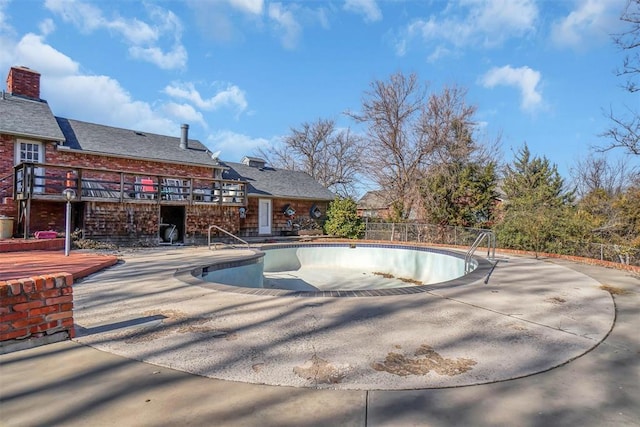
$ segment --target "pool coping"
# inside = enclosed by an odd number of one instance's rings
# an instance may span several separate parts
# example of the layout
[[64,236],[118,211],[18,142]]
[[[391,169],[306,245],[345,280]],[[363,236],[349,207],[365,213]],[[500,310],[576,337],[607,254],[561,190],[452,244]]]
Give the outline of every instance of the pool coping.
[[255,253],[247,255],[240,255],[204,265],[191,266],[176,270],[174,276],[179,280],[188,284],[218,291],[249,295],[303,298],[328,298],[396,296],[430,292],[435,290],[455,287],[464,285],[475,284],[484,278],[489,278],[497,261],[493,263],[486,259],[475,255],[470,258],[478,265],[473,271],[455,279],[426,285],[414,285],[402,287],[383,289],[316,291],[304,291],[256,288],[236,286],[213,282],[208,282],[198,278],[208,269],[219,269],[235,267],[248,264],[265,256],[263,250],[280,249],[295,247],[365,247],[407,249],[448,255],[460,258],[465,258],[465,254],[450,250],[425,246],[419,246],[403,244],[353,243],[286,243],[266,244],[250,248]]

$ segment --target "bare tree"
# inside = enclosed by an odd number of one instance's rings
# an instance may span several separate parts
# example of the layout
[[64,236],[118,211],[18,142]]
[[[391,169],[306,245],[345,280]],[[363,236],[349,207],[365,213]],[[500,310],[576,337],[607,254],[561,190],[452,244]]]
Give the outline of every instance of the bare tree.
[[586,158],[577,160],[575,166],[570,170],[576,193],[579,198],[583,198],[589,194],[599,190],[603,191],[609,197],[617,196],[633,184],[634,178],[637,174],[636,170],[629,166],[629,162],[625,159],[621,159],[611,162],[604,156],[599,156],[591,155]]
[[354,195],[360,169],[360,140],[347,129],[338,130],[335,125],[335,121],[327,119],[319,119],[315,122],[311,123],[304,122],[299,128],[291,128],[291,134],[284,137],[282,146],[275,146],[267,150],[260,150],[259,154],[275,167],[291,170],[300,170],[307,173],[330,190],[344,197],[349,197]]
[[419,197],[418,186],[429,153],[427,140],[421,125],[426,99],[426,89],[419,83],[416,74],[406,76],[400,72],[390,76],[388,81],[375,81],[371,83],[369,91],[365,92],[361,112],[347,112],[355,121],[367,125],[367,147],[364,160],[367,166],[367,172],[381,189],[386,190],[387,200],[394,208],[399,219],[407,219]]
[[[390,76],[389,81],[376,81],[372,83],[370,91],[366,92],[362,104],[362,112],[348,114],[358,122],[366,124],[368,145],[366,155],[366,161],[369,173],[378,186],[387,196],[387,201],[394,209],[398,219],[424,219],[430,203],[425,199],[424,182],[427,175],[453,173],[463,168],[450,167],[455,162],[463,163],[489,156],[490,150],[482,150],[475,142],[473,136],[475,125],[473,118],[477,107],[465,103],[466,90],[456,87],[446,87],[439,93],[427,94],[427,86],[420,84],[415,73],[407,76],[399,72]],[[431,205],[443,202],[439,199],[431,201]]]
[[[622,67],[617,71],[617,75],[627,79],[623,87],[630,93],[637,93],[640,89],[637,81],[640,73],[640,0],[628,0],[620,19],[626,25],[626,30],[613,35],[613,41],[620,49],[626,52]],[[600,151],[604,151],[616,148],[622,148],[634,155],[640,155],[640,111],[627,107],[627,115],[616,114],[610,109],[606,116],[611,120],[611,127],[600,135],[606,138],[611,142]]]

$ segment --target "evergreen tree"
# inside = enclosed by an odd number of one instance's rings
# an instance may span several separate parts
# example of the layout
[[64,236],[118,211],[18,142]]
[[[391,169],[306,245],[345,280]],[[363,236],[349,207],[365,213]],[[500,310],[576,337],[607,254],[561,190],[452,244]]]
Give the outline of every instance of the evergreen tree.
[[502,246],[538,252],[561,252],[563,242],[567,236],[565,226],[572,214],[571,209],[572,193],[566,191],[564,181],[557,171],[556,165],[551,165],[546,157],[532,157],[526,143],[518,153],[512,165],[507,165],[502,188],[505,194],[504,218],[496,228],[498,240]]
[[446,165],[439,171],[428,176],[425,181],[425,201],[428,221],[442,225],[485,228],[490,226],[493,220],[496,197],[496,177],[495,164],[491,162],[486,165],[482,165],[478,163],[469,163],[465,164],[457,163]]

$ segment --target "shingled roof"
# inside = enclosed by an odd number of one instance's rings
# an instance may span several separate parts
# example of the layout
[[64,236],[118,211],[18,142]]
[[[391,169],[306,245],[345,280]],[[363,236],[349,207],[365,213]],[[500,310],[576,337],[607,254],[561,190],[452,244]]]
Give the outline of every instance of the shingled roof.
[[180,147],[180,137],[174,137],[102,125],[64,118],[56,117],[57,122],[66,139],[65,146],[73,150],[79,150],[92,154],[106,155],[160,161],[201,165],[211,167],[217,166],[217,162],[213,160],[207,148],[197,140],[189,139],[186,150]]
[[238,179],[248,182],[247,196],[253,196],[276,197],[283,198],[302,199],[325,200],[329,201],[334,199],[335,195],[306,173],[301,171],[293,171],[281,169],[276,169],[268,167],[261,168],[250,166],[242,163],[226,162],[222,164],[230,169],[224,172],[224,178],[229,179]]
[[43,140],[62,141],[65,139],[47,102],[42,100],[36,100],[3,93],[0,99],[0,133]]

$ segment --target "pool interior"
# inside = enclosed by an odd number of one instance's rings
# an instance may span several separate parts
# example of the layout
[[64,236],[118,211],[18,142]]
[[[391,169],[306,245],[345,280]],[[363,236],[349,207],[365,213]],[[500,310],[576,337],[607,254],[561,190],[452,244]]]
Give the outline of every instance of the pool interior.
[[[465,276],[464,255],[446,250],[422,247],[393,245],[341,244],[298,244],[261,247],[256,257],[239,262],[207,267],[202,270],[201,280],[226,285],[257,289],[290,291],[306,293],[348,291],[392,290],[412,288],[423,288],[427,285],[455,280]],[[479,263],[474,259],[471,263],[472,267],[477,268]]]

